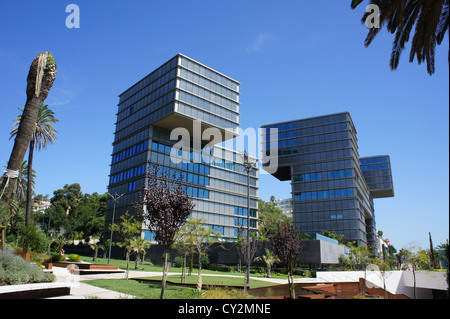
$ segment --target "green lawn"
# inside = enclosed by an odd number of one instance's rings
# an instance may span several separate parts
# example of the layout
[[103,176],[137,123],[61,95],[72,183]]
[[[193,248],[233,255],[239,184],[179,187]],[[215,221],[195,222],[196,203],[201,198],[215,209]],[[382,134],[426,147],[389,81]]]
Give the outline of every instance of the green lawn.
[[[133,280],[117,279],[100,279],[98,280],[89,280],[84,282],[86,283],[103,288],[131,295],[141,299],[160,299],[161,287],[160,285],[145,284]],[[195,299],[200,297],[200,293],[196,290],[197,289],[171,286],[166,286],[164,297],[166,299]]]
[[[218,276],[214,276],[202,275],[202,284],[205,285],[216,286],[214,285],[229,286],[239,286],[243,287],[244,281],[244,277],[234,277]],[[251,279],[250,282],[250,288],[255,288],[269,286],[273,285],[277,285],[279,283],[273,283],[259,280]],[[190,276],[186,276],[186,283],[191,284],[197,284],[198,275],[192,275]],[[167,280],[176,283],[181,283],[181,275],[169,275]],[[145,279],[149,279],[162,280],[162,276],[155,277],[141,277]]]
[[[140,283],[131,279],[127,280],[123,279],[99,279],[97,280],[86,280],[85,283],[111,290],[135,296],[142,299],[159,299],[161,290],[161,285]],[[215,286],[213,285],[243,286],[243,273],[222,272],[210,270],[202,270],[202,281],[203,285]],[[164,298],[169,299],[190,299],[205,298],[205,291],[199,292],[195,288],[179,287],[167,285],[165,291]],[[170,275],[170,273],[181,273],[182,268],[172,267],[169,270],[168,280],[174,282],[181,282],[181,275]],[[249,287],[253,288],[274,285],[274,283],[251,279]],[[147,265],[141,265],[139,270],[144,271],[149,271],[162,272],[162,266]],[[126,269],[126,260],[111,259],[109,264],[116,265],[122,269]],[[197,271],[196,268],[191,276],[186,276],[186,282],[196,284],[197,282]],[[82,261],[94,263],[91,257],[81,256]],[[102,258],[98,258],[96,264],[107,264],[107,259]],[[237,277],[217,276],[207,276],[207,274],[232,275]],[[130,270],[134,270],[135,264],[133,260],[130,264]],[[161,280],[161,277],[141,277],[145,278]],[[234,296],[235,292],[230,294]]]
[[[218,274],[227,275],[244,276],[244,272],[239,273],[239,272],[222,272],[215,270],[202,269],[202,274]],[[148,264],[142,264],[142,262],[138,270],[143,271],[149,271],[162,272],[164,267],[160,266],[156,266]],[[96,264],[107,264],[108,258],[97,258],[97,262],[93,262],[92,257],[84,256],[80,256],[82,261],[88,262]],[[127,265],[125,260],[117,259],[111,259],[110,262],[111,265],[116,265],[122,269],[126,269]],[[170,267],[168,272],[182,273],[182,268],[176,267]],[[273,274],[271,278],[287,279],[287,275],[279,275]],[[135,270],[135,262],[130,260],[129,267],[130,270]],[[264,277],[264,274],[253,274],[252,272],[251,277]],[[196,274],[198,269],[194,269],[192,274]]]

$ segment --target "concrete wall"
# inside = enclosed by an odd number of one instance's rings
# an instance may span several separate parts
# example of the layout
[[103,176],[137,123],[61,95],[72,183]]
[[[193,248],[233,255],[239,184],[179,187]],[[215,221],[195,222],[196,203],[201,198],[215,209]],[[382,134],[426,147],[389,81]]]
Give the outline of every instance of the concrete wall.
[[[445,276],[445,272],[427,271],[416,271],[416,299],[429,299],[433,298],[433,294],[432,289],[437,290],[446,291],[448,287]],[[413,273],[410,271],[389,271],[384,275],[386,288],[391,294],[403,294],[411,298],[414,298],[414,286]],[[317,272],[317,281],[338,282],[350,282],[357,281],[361,278],[364,278],[364,271],[337,271],[335,272]],[[366,280],[368,287],[372,284],[379,287],[383,288],[383,276],[379,271],[373,270],[374,271],[368,270],[366,273]]]

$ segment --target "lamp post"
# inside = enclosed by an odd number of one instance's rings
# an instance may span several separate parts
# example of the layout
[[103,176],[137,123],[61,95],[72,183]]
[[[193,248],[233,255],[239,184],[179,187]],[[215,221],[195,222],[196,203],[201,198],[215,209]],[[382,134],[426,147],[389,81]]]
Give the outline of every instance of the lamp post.
[[109,247],[108,262],[109,265],[110,263],[111,251],[112,247],[113,231],[114,222],[115,216],[115,210],[118,199],[124,195],[125,194],[118,195],[116,192],[114,196],[112,195],[108,192],[108,195],[111,196],[112,199],[114,204],[113,207],[113,212],[111,226],[111,230]]
[[246,285],[244,288],[246,292],[246,286],[250,284],[250,263],[251,265],[250,256],[250,201],[250,173],[254,168],[254,166],[258,160],[254,162],[250,162],[248,153],[245,151],[242,153],[240,153],[241,157],[242,157],[244,169],[247,173],[247,251],[246,280]]

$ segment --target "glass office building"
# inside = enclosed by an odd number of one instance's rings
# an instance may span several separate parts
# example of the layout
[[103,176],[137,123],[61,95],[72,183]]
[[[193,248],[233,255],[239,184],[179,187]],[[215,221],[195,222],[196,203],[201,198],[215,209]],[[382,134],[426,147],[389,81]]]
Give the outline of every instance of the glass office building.
[[[221,233],[223,240],[235,241],[239,226],[247,227],[247,214],[250,214],[250,227],[257,229],[258,173],[255,169],[250,174],[250,212],[247,211],[247,173],[244,169],[240,155],[236,150],[228,149],[215,142],[233,139],[237,136],[239,125],[239,82],[184,55],[179,54],[122,93],[119,101],[108,190],[109,194],[124,194],[119,200],[115,212],[115,222],[127,211],[134,213],[132,203],[138,201],[138,194],[146,185],[150,163],[156,163],[171,176],[183,176],[183,186],[196,205],[191,217],[204,219],[204,224]],[[176,135],[171,137],[171,133],[180,130],[188,135],[187,147],[175,148],[184,137]],[[113,202],[110,198],[107,203],[106,230],[112,219]],[[147,229],[143,229],[144,237],[149,240],[153,237]],[[216,140],[208,133],[217,133],[220,138]]]
[[315,233],[319,233],[325,230],[344,235],[346,240],[376,247],[376,225],[373,199],[394,196],[391,170],[389,156],[380,156],[359,158],[357,134],[350,113],[341,113],[263,126],[263,166],[276,157],[278,161],[278,170],[271,174],[282,181],[290,180],[292,188],[292,200],[294,225],[300,232],[310,234],[313,238]]

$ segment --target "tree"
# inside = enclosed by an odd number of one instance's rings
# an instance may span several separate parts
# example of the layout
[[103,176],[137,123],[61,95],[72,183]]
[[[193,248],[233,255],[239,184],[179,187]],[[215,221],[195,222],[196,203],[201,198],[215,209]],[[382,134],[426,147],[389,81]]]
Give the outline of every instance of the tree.
[[12,197],[16,197],[19,201],[25,200],[27,198],[28,186],[30,178],[31,178],[31,184],[32,188],[34,188],[36,176],[36,174],[35,170],[31,169],[31,175],[29,172],[28,165],[27,161],[23,161],[20,167],[18,177],[17,176],[16,188],[13,192]]
[[277,228],[277,224],[279,220],[286,221],[291,221],[292,219],[283,214],[282,209],[278,208],[273,204],[266,203],[260,199],[258,203],[258,219],[259,232],[261,239],[265,240],[272,236],[276,232]]
[[181,230],[177,233],[177,237],[174,244],[174,248],[183,256],[183,261],[182,270],[181,283],[184,283],[186,280],[186,266],[187,262],[186,260],[188,255],[190,256],[189,275],[191,275],[193,267],[194,244],[195,240],[195,236],[193,227],[193,223],[188,222],[182,226]]
[[96,242],[89,244],[90,248],[94,250],[94,254],[93,259],[94,263],[96,260],[97,262],[98,250],[101,249],[105,250],[105,246],[102,242],[98,241],[94,241]]
[[[426,61],[427,65],[427,71],[431,76],[435,71],[435,50],[436,44],[441,45],[449,26],[449,0],[429,0],[425,1],[409,0],[370,0],[371,4],[378,6],[380,13],[379,20],[380,28],[370,28],[365,41],[365,45],[367,48],[384,25],[391,34],[395,34],[390,61],[390,66],[391,70],[396,70],[398,66],[401,54],[414,28],[414,34],[411,43],[409,62],[413,62],[416,55],[418,64]],[[352,0],[350,8],[354,9],[364,0]],[[363,24],[371,13],[366,12],[362,18]]]
[[122,220],[119,224],[114,224],[112,228],[114,232],[118,233],[120,240],[116,245],[125,249],[126,255],[127,268],[126,275],[126,279],[128,279],[129,269],[129,264],[130,254],[133,248],[133,242],[136,236],[140,234],[141,228],[141,222],[137,220],[127,212],[119,218]]
[[386,280],[387,278],[390,274],[390,269],[391,269],[389,264],[381,259],[377,258],[374,258],[371,262],[373,263],[374,267],[371,268],[372,271],[376,271],[374,272],[381,277],[383,284],[384,299],[388,299],[388,294],[386,288]]
[[428,257],[426,251],[412,243],[409,243],[407,248],[402,248],[399,253],[399,254],[406,267],[411,271],[412,271],[414,284],[414,299],[416,299],[416,271],[419,269],[429,269],[429,262]]
[[142,238],[134,238],[131,242],[131,248],[133,252],[136,252],[135,266],[135,270],[139,270],[138,269],[140,265],[141,257],[141,253],[142,255],[142,261],[144,261],[146,252],[146,249],[150,248],[151,244],[151,242],[146,240]]
[[267,278],[271,278],[271,269],[274,263],[279,261],[278,257],[270,250],[266,248],[265,250],[265,254],[262,257],[266,265],[266,270],[267,274],[266,276]]
[[351,254],[354,258],[355,263],[361,267],[363,269],[364,273],[364,283],[362,289],[362,296],[365,297],[366,275],[367,267],[370,263],[370,257],[371,253],[368,248],[367,246],[362,245],[360,246],[351,248],[350,251]]
[[[257,235],[255,233],[251,232],[249,239],[251,241],[247,243],[246,229],[243,227],[238,227],[238,237],[236,245],[239,255],[244,264],[250,267],[255,257],[256,252],[258,251],[261,246],[262,241],[258,241]],[[247,292],[247,286],[250,280],[249,277],[249,272],[247,269],[244,279],[244,294],[248,293]]]
[[302,246],[299,235],[293,226],[293,223],[289,221],[279,221],[277,225],[277,230],[270,239],[271,246],[274,252],[278,257],[282,265],[287,269],[288,277],[288,281],[290,293],[290,297],[295,300],[295,289],[293,279],[293,274],[294,266],[297,260],[297,258],[302,249]]
[[[32,200],[33,189],[32,180],[32,167],[34,151],[35,148],[39,150],[47,147],[50,143],[53,144],[56,139],[56,134],[57,132],[53,127],[52,123],[58,122],[54,116],[54,112],[48,108],[48,105],[41,104],[38,111],[35,125],[35,129],[32,134],[29,146],[28,165],[27,204],[26,209],[26,220],[25,225],[27,226],[31,223]],[[22,119],[22,113],[15,117],[14,130],[10,134],[10,140],[17,135],[19,126]],[[23,114],[23,109],[19,109]]]
[[194,204],[181,185],[182,177],[181,175],[178,180],[169,177],[167,173],[161,173],[158,165],[149,165],[150,169],[148,176],[148,187],[141,192],[139,197],[139,201],[133,204],[138,216],[148,227],[154,234],[155,240],[164,248],[164,265],[163,278],[160,298],[163,299],[168,269],[168,252],[175,240],[177,233],[185,223],[194,208]]
[[52,193],[54,194],[50,201],[52,205],[49,212],[51,216],[54,227],[59,230],[65,229],[66,235],[70,235],[77,230],[77,225],[80,221],[78,212],[79,212],[78,208],[82,202],[84,197],[81,191],[81,186],[77,182],[72,184],[67,184],[61,189],[56,190]]
[[435,253],[432,241],[431,233],[429,231],[429,235],[430,251],[429,249],[430,257],[430,265],[432,269],[436,269],[436,260]]
[[197,289],[200,291],[202,288],[202,257],[207,256],[207,252],[211,245],[218,241],[220,237],[220,233],[214,232],[210,227],[206,227],[201,224],[205,222],[205,220],[194,218],[189,220],[185,226],[183,226],[182,231],[189,235],[187,237],[188,244],[193,244],[194,250],[198,256],[198,266]]
[[331,231],[324,230],[320,233],[325,236],[336,240],[341,244],[343,244],[345,237],[343,234],[339,235],[338,235]]
[[26,91],[27,97],[21,119],[14,142],[14,145],[8,162],[8,166],[3,178],[0,188],[4,193],[4,199],[9,202],[16,185],[18,172],[28,148],[35,128],[38,111],[40,106],[47,97],[56,77],[57,69],[54,57],[50,52],[45,52],[38,55],[33,61],[30,67],[27,79],[27,86]]

